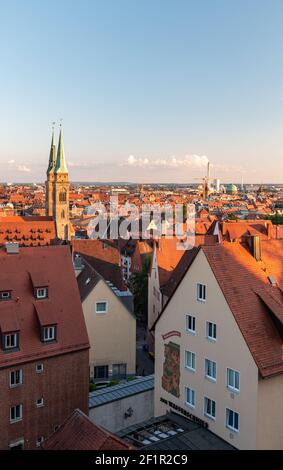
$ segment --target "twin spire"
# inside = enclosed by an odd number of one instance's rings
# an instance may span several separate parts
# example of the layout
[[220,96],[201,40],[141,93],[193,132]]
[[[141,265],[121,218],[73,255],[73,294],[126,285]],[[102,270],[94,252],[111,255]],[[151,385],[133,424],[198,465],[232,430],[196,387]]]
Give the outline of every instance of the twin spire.
[[54,127],[52,127],[52,136],[50,152],[48,170],[47,169],[47,174],[54,173],[54,174],[63,173],[68,173],[65,157],[64,147],[62,133],[62,128],[60,125],[60,130],[57,155],[56,157],[56,146],[54,140]]

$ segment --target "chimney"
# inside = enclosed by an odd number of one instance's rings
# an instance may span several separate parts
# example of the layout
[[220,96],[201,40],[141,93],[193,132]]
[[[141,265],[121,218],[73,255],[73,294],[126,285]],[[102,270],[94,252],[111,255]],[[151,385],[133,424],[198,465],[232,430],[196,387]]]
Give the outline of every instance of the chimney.
[[259,235],[251,235],[251,252],[252,256],[257,260],[255,261],[260,261],[261,259],[261,240]]
[[6,244],[5,242],[6,253],[9,254],[19,254],[19,243],[15,242],[7,242]]

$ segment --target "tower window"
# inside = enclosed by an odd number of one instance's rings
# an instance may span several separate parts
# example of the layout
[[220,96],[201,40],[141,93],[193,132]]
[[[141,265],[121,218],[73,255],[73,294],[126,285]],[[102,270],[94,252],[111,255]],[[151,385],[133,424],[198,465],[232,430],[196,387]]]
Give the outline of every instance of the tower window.
[[67,199],[66,193],[65,189],[63,192],[62,190],[59,194],[59,202],[65,203]]

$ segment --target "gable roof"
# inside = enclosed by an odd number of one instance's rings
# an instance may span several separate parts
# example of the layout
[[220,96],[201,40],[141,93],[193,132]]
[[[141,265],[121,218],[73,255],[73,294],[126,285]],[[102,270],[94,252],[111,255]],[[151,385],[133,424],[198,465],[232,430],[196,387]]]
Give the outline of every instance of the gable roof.
[[114,285],[105,279],[98,273],[94,267],[92,257],[89,261],[89,257],[81,257],[84,268],[77,278],[78,285],[81,299],[81,303],[85,300],[95,287],[98,283],[100,281],[104,282],[111,291],[123,304],[130,313],[134,316],[133,312],[133,308],[132,295],[129,291],[121,291]]
[[[89,348],[88,338],[75,275],[73,268],[69,246],[48,246],[50,247],[20,248],[19,254],[7,254],[4,248],[0,249],[0,272],[5,274],[7,281],[4,285],[12,291],[12,300],[0,301],[0,325],[4,330],[19,328],[20,340],[20,350],[9,353],[5,352],[0,348],[0,368],[22,362],[61,354],[68,352]],[[48,292],[48,299],[36,300],[31,279],[31,274],[36,273],[36,277],[43,270],[49,281]],[[40,326],[39,319],[45,324],[56,321],[57,325],[57,342],[42,345],[40,337]],[[12,322],[12,314],[15,325],[7,325],[8,318]]]
[[[283,284],[283,240],[268,240],[262,243],[262,260],[257,262],[243,244],[225,242],[215,245],[203,245],[198,249],[203,251],[248,347],[256,363],[262,377],[266,377],[283,372],[283,296],[281,288]],[[184,278],[186,273],[196,258],[195,256],[184,273],[174,291],[175,292]],[[270,284],[270,275],[275,278],[278,286]],[[162,311],[152,328],[153,329],[168,305],[169,301]]]
[[71,415],[67,419],[58,430],[53,433],[50,437],[46,439],[42,445],[43,450],[132,450],[134,447],[103,428],[95,424],[79,409],[75,409]]
[[[283,312],[282,292],[280,288],[271,285],[268,277],[271,273],[269,266],[269,260],[266,256],[263,261],[257,262],[253,257],[242,245],[225,242],[221,245],[211,246],[203,246],[202,249],[205,255],[242,334],[263,378],[274,374],[283,372],[283,361],[282,348],[283,344],[280,333],[270,314],[271,310],[278,319]],[[282,283],[283,270],[277,283]],[[281,267],[283,268],[283,261],[281,257]],[[257,294],[261,292],[261,297]]]

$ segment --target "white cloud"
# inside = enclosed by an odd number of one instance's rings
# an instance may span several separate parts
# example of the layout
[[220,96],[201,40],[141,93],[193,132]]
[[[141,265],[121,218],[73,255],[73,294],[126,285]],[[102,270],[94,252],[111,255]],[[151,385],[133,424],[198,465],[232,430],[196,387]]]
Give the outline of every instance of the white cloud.
[[28,173],[31,172],[31,169],[25,165],[17,165],[17,170],[20,172],[24,172]]
[[15,163],[15,161],[16,160],[12,159],[8,161],[8,164],[11,165]]
[[194,155],[186,155],[183,159],[179,159],[173,156],[167,159],[158,159],[138,158],[133,155],[130,155],[127,160],[123,165],[135,167],[150,168],[158,167],[169,168],[183,168],[181,167],[189,168],[187,167],[194,168],[201,168],[206,167],[208,162],[208,158],[204,155],[200,156],[201,155],[192,154]]

